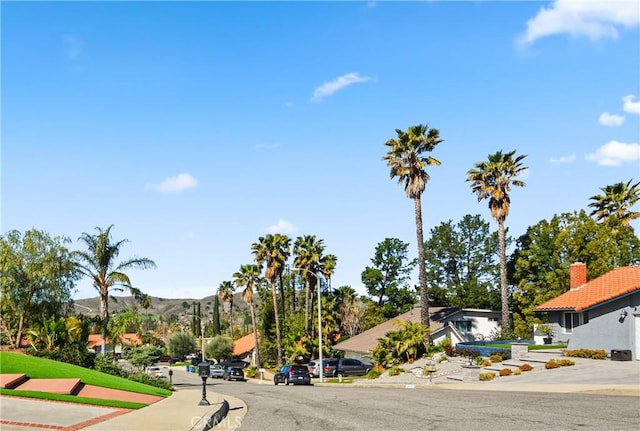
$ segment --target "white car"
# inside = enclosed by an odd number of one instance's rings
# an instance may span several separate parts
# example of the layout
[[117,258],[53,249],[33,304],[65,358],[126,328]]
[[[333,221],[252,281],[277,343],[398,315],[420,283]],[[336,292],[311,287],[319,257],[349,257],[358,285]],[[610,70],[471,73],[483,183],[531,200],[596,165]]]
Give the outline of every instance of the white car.
[[163,378],[164,376],[161,368],[156,366],[152,366],[147,368],[146,372],[148,376],[156,378]]

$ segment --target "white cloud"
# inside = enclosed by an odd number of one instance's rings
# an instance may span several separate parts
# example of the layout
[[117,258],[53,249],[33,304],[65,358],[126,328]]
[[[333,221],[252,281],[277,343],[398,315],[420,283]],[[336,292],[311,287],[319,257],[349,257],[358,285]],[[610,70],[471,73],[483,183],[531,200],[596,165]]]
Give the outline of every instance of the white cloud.
[[367,76],[361,76],[357,73],[350,73],[343,75],[316,88],[311,99],[312,102],[320,102],[324,97],[329,96],[342,89],[353,84],[366,82],[370,80],[371,78]]
[[163,193],[167,193],[180,192],[189,189],[197,187],[198,181],[194,177],[187,173],[183,173],[173,177],[167,178],[161,183],[155,187],[155,190]]
[[636,97],[635,95],[627,95],[622,98],[623,102],[624,102],[623,109],[625,112],[630,113],[640,113],[640,101],[636,102],[633,101],[637,98]]
[[622,125],[625,119],[625,117],[620,115],[614,114],[610,114],[606,112],[605,112],[600,115],[598,121],[601,125],[608,126],[618,126]]
[[281,219],[276,224],[268,227],[265,230],[269,233],[273,234],[277,233],[284,234],[289,234],[297,232],[298,228],[291,223],[285,220]]
[[593,41],[605,38],[618,39],[620,27],[633,27],[640,24],[640,3],[636,0],[555,0],[551,6],[541,8],[537,15],[527,21],[527,30],[517,38],[517,43],[521,46],[527,46],[533,44],[537,39],[553,35],[567,33],[574,37],[587,37]]
[[569,164],[574,162],[576,158],[576,154],[575,153],[569,155],[557,157],[551,157],[549,160],[550,163],[555,164]]
[[640,161],[640,143],[624,143],[614,140],[605,144],[599,148],[593,153],[586,155],[585,159],[589,161],[594,161],[597,165],[606,166],[618,166],[626,162]]

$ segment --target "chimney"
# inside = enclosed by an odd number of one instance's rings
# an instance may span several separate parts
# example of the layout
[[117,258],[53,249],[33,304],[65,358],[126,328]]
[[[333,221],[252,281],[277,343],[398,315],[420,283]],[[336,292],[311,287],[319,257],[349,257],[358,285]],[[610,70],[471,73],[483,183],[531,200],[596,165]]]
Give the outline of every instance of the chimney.
[[570,265],[570,291],[586,283],[587,281],[587,267],[585,263],[577,262]]

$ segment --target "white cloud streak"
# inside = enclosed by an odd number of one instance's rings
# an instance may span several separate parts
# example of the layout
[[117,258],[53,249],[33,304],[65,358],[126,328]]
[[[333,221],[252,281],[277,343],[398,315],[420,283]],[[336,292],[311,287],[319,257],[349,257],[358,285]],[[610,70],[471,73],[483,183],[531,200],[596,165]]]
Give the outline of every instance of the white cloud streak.
[[612,127],[615,126],[619,126],[624,123],[625,117],[620,115],[614,114],[610,114],[605,112],[600,115],[598,120],[599,124]]
[[362,76],[357,73],[348,73],[323,84],[315,89],[312,96],[311,101],[317,103],[321,101],[324,97],[329,96],[342,89],[356,83],[363,83],[369,81],[371,78],[367,76]]
[[162,193],[172,193],[179,192],[194,188],[198,186],[198,181],[191,175],[187,173],[182,173],[174,177],[170,177],[165,179],[165,180],[155,187],[155,190]]
[[637,98],[636,97],[635,95],[627,95],[622,98],[623,102],[624,102],[623,109],[625,112],[630,113],[640,114],[640,101],[636,102],[633,101]]
[[576,154],[575,153],[569,155],[557,157],[551,157],[549,160],[550,163],[555,164],[570,164],[574,162],[576,158]]
[[289,234],[297,232],[298,228],[294,225],[286,220],[280,219],[277,224],[267,227],[266,232],[273,234],[277,233],[284,234]]
[[574,37],[586,37],[593,41],[605,38],[618,39],[620,27],[632,27],[640,25],[640,3],[636,0],[555,0],[551,6],[541,8],[537,15],[527,21],[527,30],[517,38],[517,44],[522,47],[530,46],[537,40],[544,37],[560,34],[568,34]]
[[625,143],[613,140],[600,147],[595,152],[585,156],[586,160],[595,162],[597,165],[604,166],[618,166],[627,162],[636,162],[640,161],[640,143]]

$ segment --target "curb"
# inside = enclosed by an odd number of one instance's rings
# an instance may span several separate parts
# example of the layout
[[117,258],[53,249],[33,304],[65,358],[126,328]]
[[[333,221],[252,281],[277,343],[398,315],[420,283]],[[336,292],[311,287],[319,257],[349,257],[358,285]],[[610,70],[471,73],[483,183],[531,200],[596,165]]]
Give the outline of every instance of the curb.
[[208,431],[215,426],[222,422],[226,417],[229,411],[229,402],[225,399],[215,411],[206,418],[202,431]]

